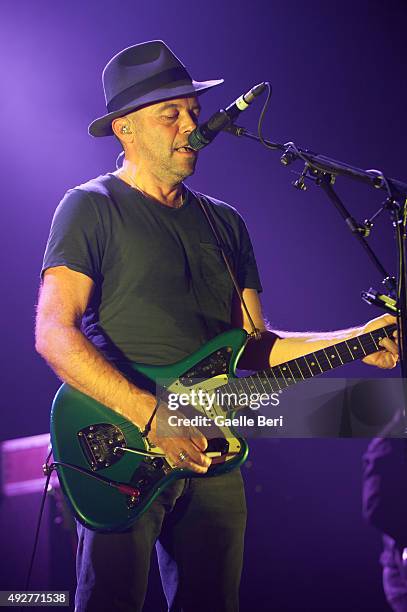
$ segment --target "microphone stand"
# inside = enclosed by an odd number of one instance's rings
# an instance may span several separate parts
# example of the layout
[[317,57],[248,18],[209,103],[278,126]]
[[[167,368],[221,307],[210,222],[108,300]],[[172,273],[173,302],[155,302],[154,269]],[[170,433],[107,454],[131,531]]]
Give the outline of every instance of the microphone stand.
[[[365,251],[382,276],[382,281],[391,297],[379,295],[372,290],[362,293],[363,299],[379,306],[397,317],[398,337],[401,373],[404,396],[404,404],[402,408],[403,435],[407,435],[407,414],[406,410],[407,398],[405,382],[407,378],[407,285],[406,244],[407,208],[407,183],[387,177],[379,170],[364,170],[297,146],[293,142],[283,143],[275,143],[251,133],[243,127],[230,123],[223,130],[235,136],[248,138],[256,141],[273,150],[282,151],[281,162],[285,167],[297,160],[304,161],[304,168],[298,179],[293,184],[298,190],[307,190],[306,179],[311,180],[321,187],[340,214],[351,232]],[[337,176],[345,176],[386,192],[387,196],[381,208],[368,220],[361,224],[355,221],[333,188]],[[373,221],[383,210],[388,210],[395,230],[398,265],[397,285],[394,277],[390,276],[366,240],[373,226]]]

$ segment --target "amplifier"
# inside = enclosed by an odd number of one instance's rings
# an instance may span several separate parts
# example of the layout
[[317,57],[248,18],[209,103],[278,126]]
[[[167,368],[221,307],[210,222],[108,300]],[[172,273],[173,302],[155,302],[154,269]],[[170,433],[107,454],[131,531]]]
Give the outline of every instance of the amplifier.
[[[18,495],[42,491],[45,485],[45,478],[42,468],[50,449],[50,434],[42,434],[34,436],[9,440],[1,442],[1,488],[2,494],[8,497]],[[50,482],[50,487],[59,487],[57,475],[53,472]]]
[[[3,560],[0,578],[0,590],[22,590],[24,586],[33,548],[36,528],[46,479],[42,469],[50,449],[50,437],[48,433],[34,436],[4,441],[0,444],[1,480],[0,519],[0,546]],[[30,586],[30,590],[69,590],[72,603],[74,595],[76,534],[75,524],[71,514],[67,509],[59,485],[57,475],[53,471],[48,488]]]

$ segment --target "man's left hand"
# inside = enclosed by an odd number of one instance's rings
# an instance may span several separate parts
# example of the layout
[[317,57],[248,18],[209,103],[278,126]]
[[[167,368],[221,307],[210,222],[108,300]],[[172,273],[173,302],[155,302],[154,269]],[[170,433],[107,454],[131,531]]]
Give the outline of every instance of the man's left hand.
[[[389,338],[383,338],[378,344],[384,348],[367,356],[362,361],[367,364],[376,366],[380,368],[387,369],[394,368],[397,364],[399,357],[398,351],[397,330],[393,333],[394,340]],[[394,316],[386,314],[370,321],[363,329],[363,333],[367,333],[390,324],[396,324],[396,319]]]

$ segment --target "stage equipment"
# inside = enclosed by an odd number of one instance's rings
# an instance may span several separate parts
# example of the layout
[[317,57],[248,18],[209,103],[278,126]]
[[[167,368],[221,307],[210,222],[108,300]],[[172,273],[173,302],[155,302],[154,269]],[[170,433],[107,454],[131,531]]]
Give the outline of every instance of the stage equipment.
[[[351,232],[356,238],[380,273],[388,295],[383,295],[372,288],[362,292],[362,298],[370,303],[374,304],[397,317],[398,336],[401,374],[403,379],[407,379],[407,274],[406,255],[407,201],[407,183],[386,176],[381,170],[373,169],[364,170],[307,149],[300,148],[292,141],[282,144],[265,139],[262,134],[262,125],[266,109],[271,96],[271,86],[266,82],[269,92],[267,99],[260,115],[258,126],[258,135],[251,133],[244,127],[229,123],[222,130],[239,138],[244,137],[258,142],[269,149],[282,152],[280,160],[285,167],[298,160],[304,162],[304,168],[293,183],[294,187],[302,191],[306,190],[308,181],[321,187],[340,214]],[[373,216],[362,223],[358,223],[347,209],[333,188],[338,177],[346,177],[384,191],[386,197],[381,207]],[[395,231],[396,240],[397,278],[389,274],[367,241],[373,229],[373,220],[384,211],[388,211]],[[404,429],[407,434],[407,396],[403,408]]]

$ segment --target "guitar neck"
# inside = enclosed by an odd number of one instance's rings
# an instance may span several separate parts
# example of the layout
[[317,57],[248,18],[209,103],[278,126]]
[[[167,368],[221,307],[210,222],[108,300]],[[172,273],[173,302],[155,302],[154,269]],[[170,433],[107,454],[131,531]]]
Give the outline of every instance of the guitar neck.
[[235,379],[229,382],[234,386],[238,384],[243,392],[247,386],[249,392],[255,391],[259,393],[270,392],[274,393],[302,381],[319,375],[348,363],[358,360],[381,349],[379,343],[382,338],[391,337],[397,326],[392,324],[338,343],[322,349],[263,370],[251,376]]

